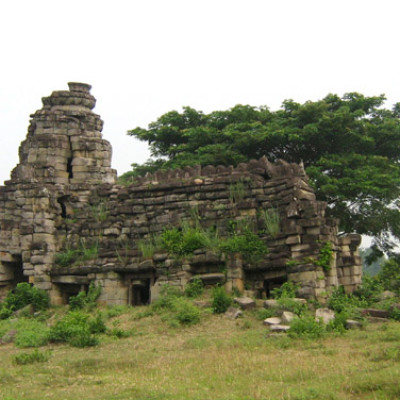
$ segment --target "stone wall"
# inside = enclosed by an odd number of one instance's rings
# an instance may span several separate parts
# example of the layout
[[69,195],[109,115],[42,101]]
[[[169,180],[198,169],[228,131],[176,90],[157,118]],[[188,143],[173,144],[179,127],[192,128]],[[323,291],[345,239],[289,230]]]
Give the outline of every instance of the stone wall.
[[[87,288],[92,281],[103,286],[101,301],[114,304],[138,304],[154,300],[163,284],[168,283],[182,288],[196,276],[206,284],[223,283],[228,290],[252,290],[254,295],[267,296],[272,288],[288,280],[299,282],[299,296],[323,300],[332,288],[341,283],[350,293],[361,281],[361,262],[357,253],[359,235],[337,238],[338,221],[325,217],[326,204],[317,200],[302,166],[281,161],[272,164],[265,158],[233,167],[218,166],[194,167],[158,172],[137,180],[129,186],[115,185],[115,171],[111,169],[111,145],[101,137],[102,120],[91,111],[95,102],[88,85],[71,83],[68,91],[58,91],[43,99],[43,108],[32,115],[27,137],[20,147],[20,162],[5,185],[0,190],[0,295],[20,281],[28,280],[38,286],[49,291],[54,303],[67,302],[69,296]],[[269,247],[269,254],[255,263],[244,262],[240,255],[229,256],[208,250],[196,250],[192,257],[178,258],[159,250],[149,259],[145,259],[137,246],[140,241],[159,234],[167,227],[180,227],[183,222],[195,224],[194,217],[205,229],[214,228],[222,238],[228,236],[231,223],[250,223]],[[93,256],[62,268],[55,263],[56,256],[78,248],[95,249]],[[279,213],[280,231],[274,238],[266,234],[262,216],[262,210],[275,210]],[[328,243],[332,245],[333,255],[330,267],[318,265],[321,249]]]

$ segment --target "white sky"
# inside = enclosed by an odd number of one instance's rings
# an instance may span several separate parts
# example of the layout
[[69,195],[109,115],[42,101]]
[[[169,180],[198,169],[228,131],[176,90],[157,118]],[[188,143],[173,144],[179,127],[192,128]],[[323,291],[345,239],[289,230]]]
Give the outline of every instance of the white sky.
[[334,0],[115,0],[111,1],[93,0],[0,0],[0,136],[0,183],[9,178],[10,171],[18,163],[18,146],[25,137],[30,115],[41,107],[41,98],[56,90],[66,90],[69,80],[92,84],[92,93],[97,99],[96,111],[106,123],[102,134],[114,146],[113,166],[121,174],[129,169],[132,162],[143,163],[149,156],[147,146],[126,135],[127,130],[140,126],[144,127],[165,112],[187,105],[206,112],[218,109],[227,109],[237,104],[266,105],[275,111],[288,97],[300,102],[320,99],[331,93],[342,95],[346,92],[357,91],[367,95],[387,94],[387,108],[400,100],[399,14],[400,4],[399,0]]

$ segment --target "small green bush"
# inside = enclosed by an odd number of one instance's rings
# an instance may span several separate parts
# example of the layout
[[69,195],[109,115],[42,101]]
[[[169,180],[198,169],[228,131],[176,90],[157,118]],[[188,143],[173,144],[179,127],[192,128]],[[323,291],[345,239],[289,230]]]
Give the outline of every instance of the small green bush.
[[220,247],[221,251],[228,254],[240,253],[245,261],[249,263],[254,263],[258,262],[262,259],[264,255],[268,253],[268,249],[264,241],[257,235],[250,230],[246,229],[242,234],[235,234],[221,242]]
[[232,302],[232,298],[228,295],[223,287],[219,286],[216,286],[212,291],[212,309],[214,313],[219,314],[226,312],[229,307],[231,306]]
[[14,356],[14,363],[18,365],[26,365],[30,364],[37,363],[47,362],[50,357],[50,353],[48,352],[42,352],[37,349],[36,349],[32,352],[28,353],[24,353],[18,354]]
[[69,303],[71,310],[77,310],[85,308],[89,309],[93,309],[96,305],[97,300],[101,294],[102,289],[101,285],[97,286],[93,283],[95,282],[91,282],[87,293],[83,292],[77,293],[79,294],[75,296],[71,296]]
[[[164,285],[161,290],[160,297],[151,305],[151,310],[159,312],[163,312],[163,320],[167,321],[172,327],[176,327],[180,325],[191,325],[200,322],[201,312],[189,299],[184,298],[182,292],[174,286]],[[147,312],[145,316],[151,315]],[[136,316],[137,319],[140,316]]]
[[185,296],[191,298],[197,298],[201,296],[203,294],[204,290],[204,286],[202,280],[198,278],[194,278],[191,282],[186,285],[185,290]]
[[303,337],[318,338],[322,336],[326,331],[324,326],[322,322],[315,320],[313,316],[304,316],[302,317],[293,319],[290,326],[288,333],[290,337]]
[[287,297],[283,297],[277,300],[277,301],[280,306],[281,309],[289,311],[294,313],[299,316],[303,314],[303,313],[307,311],[307,305],[296,300],[292,298]]
[[75,263],[79,258],[79,251],[75,249],[67,249],[63,252],[60,252],[55,255],[55,259],[54,260],[55,264],[61,267],[67,267]]
[[180,256],[191,255],[195,250],[203,248],[209,247],[212,242],[210,235],[199,226],[195,227],[191,227],[188,223],[183,223],[181,229],[175,228],[164,230],[160,237],[160,243],[161,247],[170,253]]
[[346,312],[349,317],[356,317],[358,312],[357,308],[367,307],[370,304],[365,299],[361,299],[353,295],[349,294],[345,294],[343,287],[339,287],[334,290],[329,298],[327,303],[328,307],[335,311],[337,313],[341,313]]
[[40,322],[30,319],[20,320],[16,326],[17,332],[14,339],[15,346],[22,348],[35,347],[39,347],[48,344],[49,340],[49,336],[50,330],[44,323]]
[[299,288],[299,285],[291,281],[286,281],[288,282],[285,282],[278,288],[271,290],[271,294],[274,299],[289,298],[294,298],[296,297],[296,293]]
[[176,298],[173,305],[174,317],[181,325],[192,325],[196,324],[200,322],[201,314],[200,310],[191,302],[185,298],[179,297],[181,298]]
[[29,283],[19,283],[14,290],[9,292],[1,305],[0,314],[0,319],[8,318],[12,312],[20,309],[30,304],[32,304],[36,311],[48,309],[49,305],[49,297],[46,291],[42,290],[30,285]]
[[162,309],[172,310],[173,308],[173,304],[175,299],[179,297],[182,297],[182,294],[180,290],[176,287],[167,284],[163,286],[162,287],[160,291],[160,295],[158,299],[154,301],[151,305],[152,310],[156,311]]
[[99,312],[95,316],[90,319],[89,320],[89,329],[91,333],[96,334],[105,333],[107,329],[107,328],[104,321],[103,314]]
[[345,311],[340,313],[335,313],[335,318],[331,321],[328,323],[326,327],[327,331],[332,331],[338,333],[344,333],[346,330],[346,322],[348,318],[349,320],[349,314]]
[[95,333],[103,332],[102,324],[99,322],[98,317],[93,318],[88,314],[84,313],[81,311],[70,311],[50,329],[50,340],[54,342],[66,342],[75,347],[81,347],[94,346],[98,344],[98,339],[92,334]]
[[396,321],[400,321],[400,310],[399,308],[393,307],[390,311],[390,318]]
[[260,308],[255,310],[254,313],[255,318],[261,321],[271,317],[274,317],[276,313],[276,311],[271,309]]

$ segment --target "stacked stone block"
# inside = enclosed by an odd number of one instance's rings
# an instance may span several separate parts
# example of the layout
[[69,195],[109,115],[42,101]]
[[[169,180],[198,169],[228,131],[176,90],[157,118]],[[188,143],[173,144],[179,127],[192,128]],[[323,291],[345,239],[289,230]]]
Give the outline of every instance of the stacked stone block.
[[[114,183],[115,171],[111,169],[111,145],[101,137],[102,120],[90,110],[96,105],[88,84],[69,83],[69,91],[58,91],[43,99],[43,108],[32,115],[27,137],[20,147],[20,162],[5,187],[0,187],[0,285],[5,291],[19,280],[25,279],[50,292],[53,303],[65,302],[69,288],[86,289],[92,280],[103,287],[101,302],[116,304],[132,303],[141,296],[150,301],[157,297],[163,284],[168,283],[181,289],[197,276],[207,285],[224,284],[228,290],[250,289],[259,296],[267,295],[265,282],[289,280],[300,283],[300,296],[323,300],[334,287],[341,283],[349,293],[361,282],[361,262],[357,252],[360,238],[356,235],[337,239],[338,221],[325,217],[326,204],[317,200],[302,166],[280,160],[273,164],[265,158],[240,164],[236,168],[221,166],[192,167],[158,172],[136,180],[129,186],[119,186]],[[165,228],[181,226],[183,221],[193,223],[193,212],[197,213],[204,228],[215,227],[222,238],[228,236],[230,221],[252,220],[270,252],[258,263],[246,263],[239,254],[227,256],[200,249],[184,260],[163,252],[156,252],[151,259],[144,259],[138,247],[139,241],[161,233]],[[95,257],[64,268],[55,265],[55,254],[82,246],[98,246]],[[265,234],[260,212],[273,209],[280,214],[280,231],[274,238]],[[330,268],[322,268],[316,264],[321,249],[328,241],[334,250]],[[240,197],[232,190],[240,185]]]

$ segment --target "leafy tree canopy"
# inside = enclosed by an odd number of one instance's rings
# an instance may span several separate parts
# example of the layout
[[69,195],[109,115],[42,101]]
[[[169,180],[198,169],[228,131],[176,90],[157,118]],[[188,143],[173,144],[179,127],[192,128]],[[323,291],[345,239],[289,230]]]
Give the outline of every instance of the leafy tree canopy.
[[318,101],[309,101],[302,104],[289,100],[283,102],[281,109],[272,112],[266,107],[254,107],[246,105],[238,105],[226,111],[216,111],[206,114],[186,106],[182,112],[172,111],[163,115],[145,129],[138,127],[127,133],[150,144],[152,158],[143,165],[133,164],[133,170],[123,175],[122,180],[160,169],[166,169],[198,164],[205,165],[233,165],[266,156],[272,161],[280,158],[290,162],[303,162],[319,199],[328,202],[330,215],[340,218],[342,232],[357,232],[375,237],[375,248],[388,253],[393,249],[395,238],[400,238],[400,165],[400,102],[390,110],[382,108],[385,96],[367,97],[357,93],[348,93],[341,97],[331,94]]

